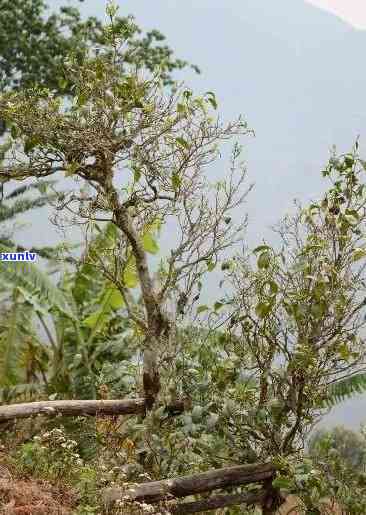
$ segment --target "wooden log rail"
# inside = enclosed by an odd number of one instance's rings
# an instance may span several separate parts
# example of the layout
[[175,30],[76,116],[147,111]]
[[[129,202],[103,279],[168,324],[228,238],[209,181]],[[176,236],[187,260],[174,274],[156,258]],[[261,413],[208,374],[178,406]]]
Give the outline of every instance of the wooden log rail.
[[[160,502],[167,502],[179,498],[209,492],[213,490],[258,483],[271,483],[276,471],[272,464],[251,464],[224,468],[189,476],[146,483],[136,485],[135,487],[127,490],[112,488],[107,489],[104,494],[104,501],[107,506],[117,501],[127,502],[135,502],[152,504]],[[222,495],[206,499],[169,506],[169,510],[174,514],[193,513],[239,504],[252,504],[265,502],[267,492],[263,489],[257,492],[229,495]]]
[[[59,414],[65,416],[77,416],[116,415],[141,414],[145,412],[145,398],[136,398],[138,399],[118,400],[68,400],[44,401],[0,406],[0,423],[12,420],[30,417],[38,415],[48,415],[50,416]],[[179,414],[185,410],[185,401],[176,401],[166,407],[167,413]]]

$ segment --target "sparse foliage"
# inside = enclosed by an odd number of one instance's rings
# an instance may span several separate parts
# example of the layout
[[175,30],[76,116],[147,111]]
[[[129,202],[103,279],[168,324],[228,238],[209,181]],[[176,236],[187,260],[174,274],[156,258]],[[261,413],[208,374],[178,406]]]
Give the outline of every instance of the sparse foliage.
[[[92,57],[81,66],[72,60],[65,69],[65,78],[73,87],[75,98],[72,107],[63,106],[48,90],[37,89],[3,96],[0,112],[18,136],[0,173],[3,178],[47,177],[62,172],[83,181],[89,191],[64,195],[57,207],[58,211],[71,213],[73,220],[90,224],[106,220],[117,226],[118,236],[114,249],[99,256],[99,268],[121,293],[131,318],[144,335],[144,390],[150,406],[160,389],[158,355],[166,355],[173,333],[173,324],[165,312],[165,304],[170,295],[180,284],[191,297],[199,279],[235,239],[236,230],[225,222],[229,213],[242,202],[244,194],[240,189],[244,175],[237,163],[240,153],[238,145],[234,148],[230,180],[218,183],[212,191],[202,171],[218,157],[218,143],[249,131],[242,120],[223,126],[216,117],[209,116],[209,110],[217,106],[212,92],[196,99],[189,90],[179,90],[169,94],[161,90],[161,78],[144,79],[132,71],[128,76],[123,75],[114,61],[115,54]],[[147,254],[158,250],[151,234],[173,218],[178,223],[178,243],[160,272],[161,286],[154,285]],[[132,268],[135,268],[144,308],[138,312],[132,306],[128,290],[132,285]]]

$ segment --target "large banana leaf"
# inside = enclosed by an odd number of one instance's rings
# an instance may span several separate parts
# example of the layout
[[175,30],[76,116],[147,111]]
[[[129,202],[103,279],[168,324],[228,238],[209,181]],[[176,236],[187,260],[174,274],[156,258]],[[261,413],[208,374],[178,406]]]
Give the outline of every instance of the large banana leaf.
[[6,310],[0,322],[0,385],[8,387],[24,381],[24,368],[22,365],[22,356],[26,349],[27,339],[31,337],[31,317],[29,311],[29,307],[19,301],[20,293],[14,289],[9,310]]
[[105,285],[105,280],[102,275],[93,264],[98,262],[98,257],[107,253],[115,248],[117,241],[117,234],[118,230],[114,224],[109,223],[102,229],[98,228],[99,233],[92,240],[86,252],[83,257],[83,263],[76,272],[74,278],[74,285],[72,291],[73,297],[78,305],[94,303],[99,296]]
[[325,403],[328,407],[334,406],[348,399],[353,397],[357,394],[364,393],[366,392],[366,373],[359,373],[347,378],[343,379],[336,382],[328,387],[328,394]]
[[[49,278],[46,272],[36,265],[32,263],[20,261],[15,262],[7,261],[0,261],[0,282],[2,290],[11,291],[15,286],[21,288],[24,295],[27,296],[27,301],[39,310],[44,310],[48,312],[53,309],[57,309],[74,320],[75,314],[72,308],[72,304],[68,298]],[[8,248],[0,245],[0,252],[9,252]]]

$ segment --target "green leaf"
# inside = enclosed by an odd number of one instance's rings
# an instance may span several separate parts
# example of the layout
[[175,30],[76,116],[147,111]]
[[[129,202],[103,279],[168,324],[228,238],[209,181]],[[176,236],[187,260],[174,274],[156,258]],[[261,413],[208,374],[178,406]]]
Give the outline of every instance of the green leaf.
[[270,263],[270,255],[268,251],[266,251],[261,254],[260,255],[257,261],[258,268],[261,269],[266,269],[269,267]]
[[18,135],[18,131],[16,126],[14,124],[11,128],[11,137],[14,139],[16,139]]
[[124,285],[128,288],[134,288],[138,285],[139,281],[136,268],[135,260],[131,257],[127,264],[123,273],[123,279]]
[[306,245],[303,250],[303,254],[307,254],[313,252],[311,251],[315,251],[322,250],[323,249],[323,245],[319,244],[312,244],[314,245],[308,244],[310,245]]
[[140,180],[141,176],[141,171],[135,168],[133,169],[134,181],[137,182]]
[[86,92],[80,92],[80,93],[76,98],[76,105],[77,103],[78,107],[81,107],[86,104],[87,100],[88,100],[88,96]]
[[17,286],[17,289],[24,301],[26,303],[33,308],[34,311],[45,316],[47,316],[48,312],[48,309],[43,305],[38,296],[31,293],[27,290],[21,286]]
[[345,164],[348,167],[346,168],[350,168],[352,167],[354,163],[354,159],[352,155],[347,155],[344,160]]
[[68,85],[68,81],[64,78],[61,78],[58,82],[59,87],[61,90],[65,90],[66,89]]
[[93,313],[83,320],[82,325],[90,328],[94,331],[90,339],[91,340],[97,332],[101,331],[105,326],[107,324],[114,309],[120,309],[124,304],[123,298],[119,290],[111,283],[107,283],[107,284],[102,293],[99,303],[101,307]]
[[193,408],[191,416],[194,423],[198,423],[201,421],[203,413],[203,409],[202,406],[197,405]]
[[184,90],[186,91],[183,91],[182,95],[185,100],[189,100],[192,96],[193,92],[189,90]]
[[24,145],[24,150],[25,154],[29,154],[39,143],[39,141],[37,138],[33,137],[25,140]]
[[365,257],[366,257],[366,249],[361,248],[357,248],[353,251],[352,256],[352,261],[355,262]]
[[115,1],[111,1],[107,3],[106,9],[106,13],[110,18],[114,18],[116,15],[119,9],[119,7],[116,3]]
[[280,477],[275,478],[272,483],[273,487],[280,489],[289,490],[292,488],[292,483],[290,479],[284,477],[278,476]]
[[224,305],[222,302],[217,301],[216,303],[215,301],[214,308],[214,309],[216,312],[220,310]]
[[267,245],[261,245],[257,247],[253,250],[253,253],[259,253],[257,252],[267,251],[271,250],[271,247]]
[[151,234],[152,233],[145,233],[142,238],[143,247],[145,251],[149,253],[154,255],[155,254],[159,251],[159,247],[156,241]]
[[144,250],[152,254],[156,254],[159,250],[159,246],[155,238],[155,234],[159,234],[162,224],[161,218],[157,216],[155,219],[145,225],[143,231],[142,238],[142,242]]
[[309,205],[308,211],[310,212],[314,211],[318,211],[320,208],[321,207],[317,204],[313,203]]
[[75,173],[79,168],[79,164],[75,162],[71,162],[66,166],[65,177],[71,176],[75,174]]
[[333,384],[328,387],[327,393],[327,397],[324,404],[328,406],[333,406],[357,394],[366,392],[366,373],[360,373],[353,376],[340,380]]
[[117,288],[113,287],[112,287],[108,293],[109,295],[109,301],[112,308],[116,310],[121,308],[122,306],[123,308],[124,302],[123,297],[121,293]]
[[177,112],[180,114],[186,114],[187,112],[187,108],[184,104],[180,103],[178,103],[177,106]]
[[273,305],[272,303],[260,302],[256,305],[255,311],[258,317],[262,319],[264,318],[271,312]]
[[103,314],[103,310],[101,309],[98,310],[90,315],[82,321],[82,325],[87,327],[91,329],[95,328],[98,323],[98,321],[102,318]]
[[116,247],[118,235],[118,229],[113,223],[109,223],[100,228],[96,223],[95,229],[99,234],[95,235],[88,246],[84,259],[84,264],[77,269],[74,280],[74,285],[72,289],[72,294],[77,304],[87,303],[92,304],[95,302],[95,296],[100,294],[100,289],[105,288],[105,282],[96,271],[95,265],[100,258],[100,255],[105,253],[105,249],[108,249],[108,253],[113,251]]
[[24,366],[21,361],[26,345],[27,338],[29,338],[29,334],[27,335],[29,328],[29,322],[31,318],[29,311],[24,304],[18,302],[18,294],[15,288],[13,291],[11,308],[7,313],[6,319],[2,322],[0,330],[0,385],[4,387],[17,384],[21,381],[21,377]]
[[[38,301],[42,307],[49,311],[53,309],[57,309],[70,318],[75,320],[75,316],[71,300],[69,297],[50,281],[48,274],[44,272],[34,264],[26,262],[7,262],[5,266],[0,266],[0,272],[1,282],[12,286],[17,285],[21,286],[31,295],[37,296]],[[0,245],[0,252],[9,252],[9,248]]]
[[215,94],[211,91],[209,91],[205,93],[208,97],[208,101],[212,106],[215,110],[216,110],[218,106]]
[[324,314],[326,310],[326,307],[324,302],[313,302],[311,306],[311,313],[314,317],[319,318],[321,318]]
[[207,305],[202,305],[198,306],[197,310],[197,314],[199,314],[208,310],[209,309]]
[[276,282],[272,280],[267,280],[269,281],[265,281],[261,288],[261,292],[263,292],[267,286],[268,288],[268,290],[266,290],[266,293],[271,295],[274,296],[278,293],[279,289],[277,284]]
[[273,295],[277,294],[279,290],[278,286],[276,282],[272,280],[271,279],[268,283],[270,287],[270,291]]
[[206,105],[204,98],[200,97],[197,97],[196,99],[195,97],[194,104],[197,106],[205,113],[207,112]]
[[226,270],[230,270],[231,266],[232,263],[229,261],[225,261],[227,262],[222,263],[221,268],[221,270],[225,271]]
[[207,262],[207,270],[210,272],[214,270],[216,266],[216,264],[210,260],[208,261]]
[[345,214],[344,217],[347,222],[352,226],[356,225],[358,223],[358,219],[356,219],[353,215]]
[[186,149],[189,149],[190,147],[189,143],[182,137],[177,137],[175,140],[179,145]]
[[342,343],[338,348],[338,351],[339,355],[343,360],[348,361],[351,355],[350,351],[346,343]]
[[175,173],[173,173],[171,178],[173,190],[178,191],[181,185],[181,179],[179,175]]
[[346,209],[345,212],[345,214],[352,216],[357,222],[359,219],[359,215],[357,211],[353,209]]

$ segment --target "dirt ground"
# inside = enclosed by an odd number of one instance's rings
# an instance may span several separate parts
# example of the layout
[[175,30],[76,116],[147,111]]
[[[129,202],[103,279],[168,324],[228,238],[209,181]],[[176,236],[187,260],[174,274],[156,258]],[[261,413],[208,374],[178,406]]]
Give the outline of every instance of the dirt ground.
[[0,515],[70,515],[76,499],[72,493],[55,487],[46,482],[29,479],[15,478],[8,467],[0,462]]
[[[285,504],[281,506],[280,510],[278,511],[278,515],[302,515],[296,510],[297,502],[296,497],[292,496],[289,496]],[[332,507],[334,508],[332,510],[330,507],[325,510],[324,511],[324,515],[342,515],[342,511],[336,507]]]

